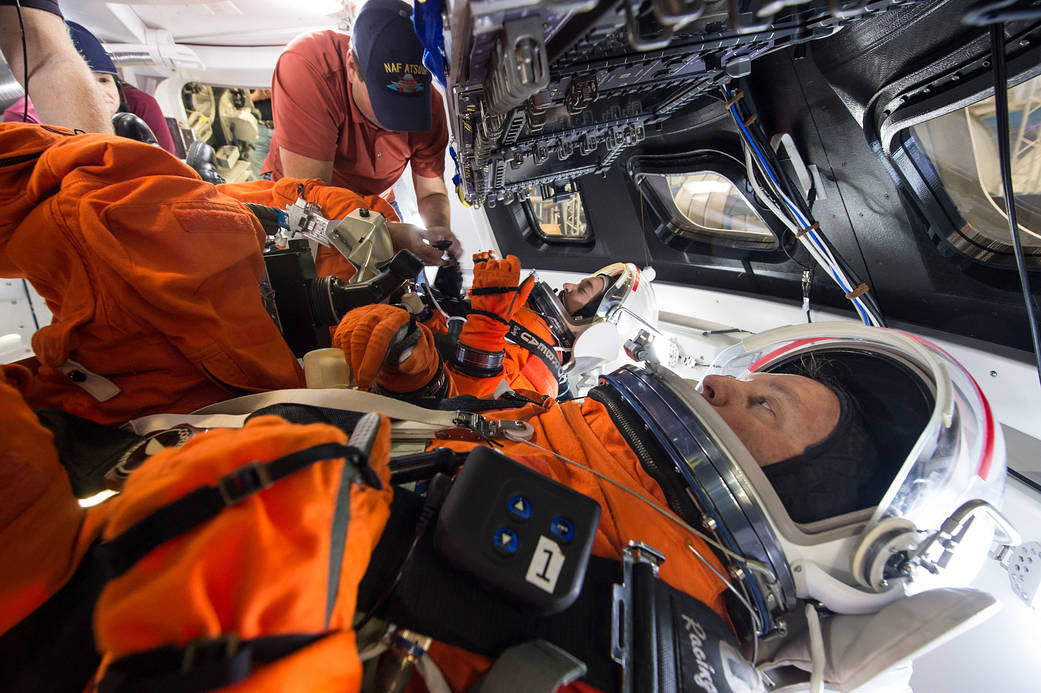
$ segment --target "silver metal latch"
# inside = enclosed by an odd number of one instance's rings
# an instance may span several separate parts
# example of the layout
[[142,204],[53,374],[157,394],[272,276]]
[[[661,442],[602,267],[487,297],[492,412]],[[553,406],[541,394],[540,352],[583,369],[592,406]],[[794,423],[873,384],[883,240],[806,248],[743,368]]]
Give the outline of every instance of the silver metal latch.
[[527,440],[532,437],[534,430],[531,425],[524,421],[518,420],[494,420],[486,419],[477,413],[459,411],[453,422],[460,427],[473,431],[483,438],[492,439],[502,437],[513,440]]
[[312,242],[331,247],[331,242],[326,236],[326,230],[329,225],[329,220],[322,216],[320,207],[310,203],[300,197],[293,205],[287,206],[286,210],[289,238],[298,235]]

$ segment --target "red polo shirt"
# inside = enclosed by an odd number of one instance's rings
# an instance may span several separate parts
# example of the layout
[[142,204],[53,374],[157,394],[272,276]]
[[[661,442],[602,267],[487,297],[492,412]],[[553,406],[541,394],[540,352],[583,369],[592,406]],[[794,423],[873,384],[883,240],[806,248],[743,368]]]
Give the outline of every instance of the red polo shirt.
[[280,151],[283,147],[296,154],[322,161],[334,160],[332,184],[363,195],[383,193],[396,182],[410,160],[414,174],[424,177],[441,177],[444,172],[444,154],[448,140],[447,121],[440,94],[431,88],[432,128],[429,132],[411,133],[386,131],[370,123],[358,110],[349,89],[346,62],[350,50],[349,35],[331,30],[300,35],[289,43],[277,62],[272,82],[272,109],[275,128],[264,169],[277,181],[283,174]]

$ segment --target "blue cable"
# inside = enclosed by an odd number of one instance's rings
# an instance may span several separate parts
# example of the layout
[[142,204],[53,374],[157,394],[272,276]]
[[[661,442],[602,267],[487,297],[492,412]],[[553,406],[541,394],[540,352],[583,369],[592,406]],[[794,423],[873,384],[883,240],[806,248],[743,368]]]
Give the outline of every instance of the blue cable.
[[[776,187],[780,189],[780,184],[762,153],[755,143],[746,127],[737,116],[736,104],[729,107],[731,114],[744,136],[745,140],[751,147],[760,163]],[[782,196],[782,201],[795,217],[797,222],[805,228],[809,227],[808,221],[802,213]],[[863,310],[859,298],[850,299],[864,323],[870,325],[870,320]],[[839,277],[830,265],[826,269],[839,286],[848,293],[852,290]],[[814,231],[809,231],[808,235],[820,253],[824,253],[824,247]],[[730,92],[728,87],[724,85],[724,92],[729,98]]]

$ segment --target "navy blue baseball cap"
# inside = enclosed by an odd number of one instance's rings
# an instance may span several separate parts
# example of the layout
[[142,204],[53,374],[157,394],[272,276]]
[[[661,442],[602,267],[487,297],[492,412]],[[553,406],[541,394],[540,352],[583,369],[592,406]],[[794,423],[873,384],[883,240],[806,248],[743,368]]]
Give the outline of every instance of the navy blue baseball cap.
[[73,44],[84,59],[91,72],[117,75],[116,67],[110,57],[104,49],[98,39],[88,30],[77,22],[66,21]]
[[402,132],[426,132],[432,128],[431,89],[431,75],[423,63],[423,47],[415,33],[411,17],[412,8],[401,0],[368,0],[362,7],[354,21],[351,33],[351,44],[358,60],[374,113],[380,125],[386,130]]

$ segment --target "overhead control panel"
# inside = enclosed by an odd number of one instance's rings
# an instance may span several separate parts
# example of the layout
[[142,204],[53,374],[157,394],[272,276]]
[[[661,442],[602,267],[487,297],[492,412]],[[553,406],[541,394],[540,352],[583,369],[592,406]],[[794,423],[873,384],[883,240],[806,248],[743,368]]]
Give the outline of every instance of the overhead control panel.
[[526,199],[532,189],[539,189],[547,199],[584,174],[606,171],[625,151],[666,126],[669,118],[697,99],[750,72],[752,60],[764,54],[834,34],[850,22],[913,3],[919,0],[644,0],[479,0],[454,4],[449,22],[449,101],[462,177],[462,195],[470,205],[492,205]]

